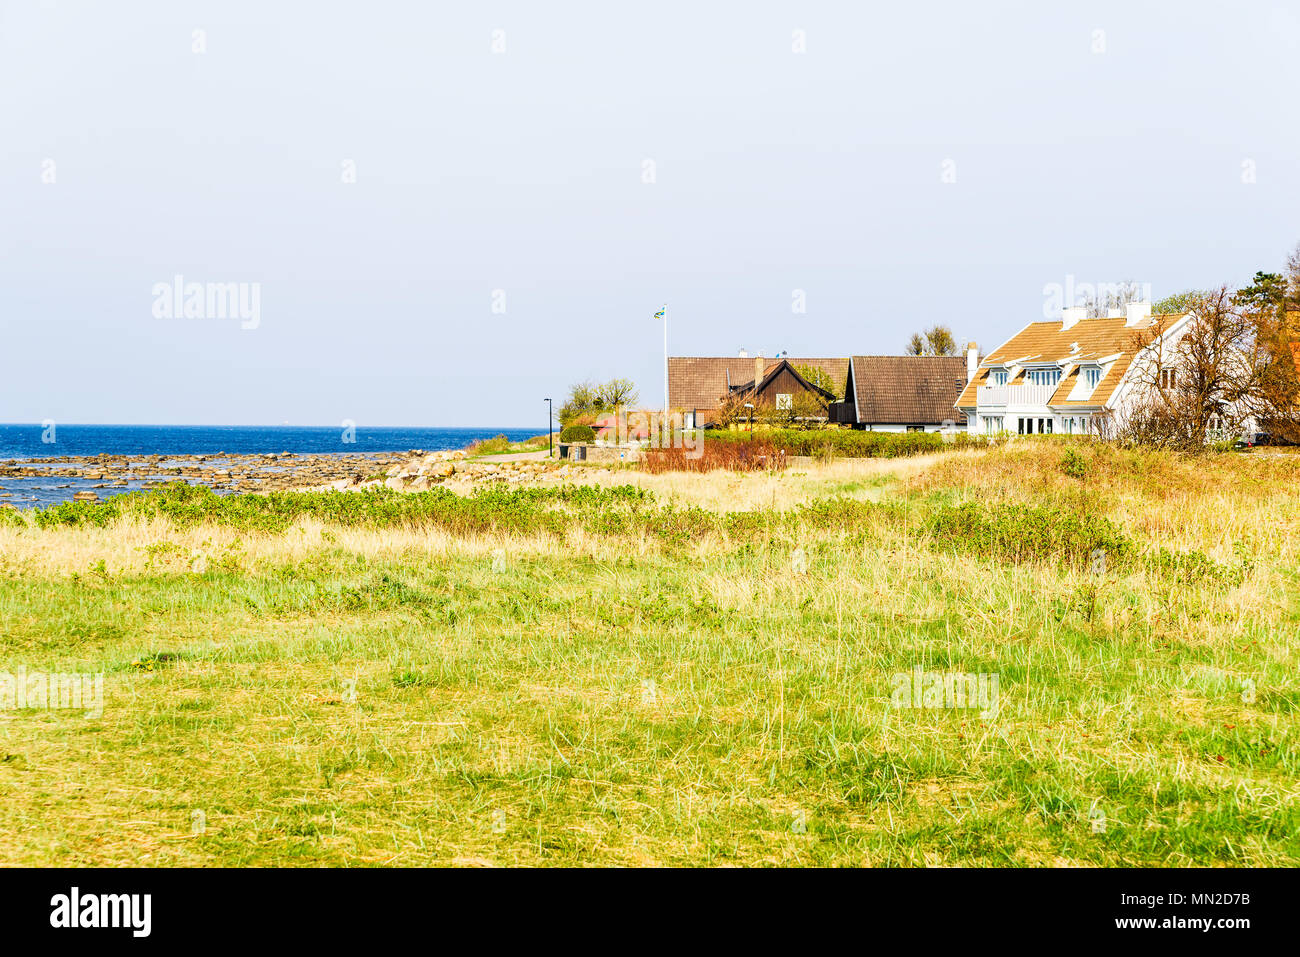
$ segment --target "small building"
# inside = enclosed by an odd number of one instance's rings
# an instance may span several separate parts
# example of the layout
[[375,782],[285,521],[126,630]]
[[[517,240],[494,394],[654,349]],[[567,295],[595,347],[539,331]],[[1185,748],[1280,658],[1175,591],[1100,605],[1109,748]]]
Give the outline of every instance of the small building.
[[754,370],[756,378],[744,383],[731,386],[730,393],[726,398],[734,404],[752,403],[755,407],[764,407],[779,410],[795,410],[804,404],[797,401],[802,396],[814,396],[819,406],[827,406],[840,400],[840,395],[810,381],[787,359],[781,359],[764,367],[760,373],[757,363]]
[[[831,421],[870,431],[921,432],[966,430],[966,417],[955,409],[955,404],[968,382],[968,374],[974,371],[968,358],[941,356],[854,356],[850,358],[844,401],[831,406]],[[967,355],[977,355],[977,346],[971,343]]]
[[[719,411],[738,389],[758,381],[762,383],[772,365],[788,364],[791,369],[814,368],[824,373],[836,386],[835,400],[841,398],[849,362],[848,358],[808,358],[782,357],[778,360],[742,353],[734,357],[670,357],[668,361],[669,406],[673,410],[682,413],[684,428],[704,427],[714,422]],[[774,388],[768,388],[773,395],[781,394]]]

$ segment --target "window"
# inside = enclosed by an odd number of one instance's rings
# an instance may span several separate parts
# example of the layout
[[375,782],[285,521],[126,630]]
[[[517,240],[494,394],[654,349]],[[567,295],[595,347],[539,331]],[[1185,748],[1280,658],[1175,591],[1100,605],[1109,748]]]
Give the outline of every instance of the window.
[[1095,366],[1085,369],[1084,374],[1085,381],[1089,389],[1095,389],[1099,383],[1101,376],[1101,372],[1100,368]]
[[1054,420],[1052,418],[1048,418],[1044,420],[1046,427],[1046,434],[1053,434],[1053,424]]
[[1004,417],[1000,416],[985,417],[985,430],[987,434],[991,434],[1000,433],[1004,427]]
[[776,409],[781,410],[790,410],[792,407],[792,394],[786,393],[778,393],[776,396]]
[[1007,382],[1007,370],[994,370],[991,375],[992,384],[998,386],[1004,386]]
[[1160,371],[1160,389],[1172,389],[1176,387],[1176,370],[1169,368],[1162,368]]
[[910,433],[913,432],[925,432],[924,426],[907,426],[906,431]]
[[1028,383],[1034,385],[1055,385],[1059,383],[1061,374],[1059,369],[1035,369],[1027,371],[1026,376]]

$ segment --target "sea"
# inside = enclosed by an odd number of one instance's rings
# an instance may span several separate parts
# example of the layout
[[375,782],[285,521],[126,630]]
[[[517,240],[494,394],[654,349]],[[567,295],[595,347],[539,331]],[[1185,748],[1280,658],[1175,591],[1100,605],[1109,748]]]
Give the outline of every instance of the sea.
[[[86,425],[48,424],[0,424],[0,461],[107,454],[133,456],[217,455],[221,453],[244,455],[288,452],[317,455],[397,452],[410,450],[437,451],[463,448],[472,442],[504,434],[510,441],[520,441],[543,432],[540,428],[485,427],[481,428],[333,427],[289,426]],[[85,479],[53,476],[49,478],[0,477],[0,493],[10,493],[0,499],[21,508],[45,507],[71,498],[76,491],[99,483]],[[94,490],[100,497],[137,489],[133,486]]]

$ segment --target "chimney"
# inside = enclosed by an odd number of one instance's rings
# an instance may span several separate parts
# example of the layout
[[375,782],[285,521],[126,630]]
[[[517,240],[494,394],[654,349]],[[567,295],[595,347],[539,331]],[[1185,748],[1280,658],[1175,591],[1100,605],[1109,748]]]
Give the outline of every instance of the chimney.
[[1078,322],[1087,318],[1087,306],[1072,306],[1063,309],[1063,322],[1062,331],[1069,329]]
[[1152,304],[1148,301],[1129,303],[1126,308],[1126,327],[1131,327],[1136,326],[1150,319],[1152,312]]
[[738,357],[743,359],[744,358],[748,358],[748,354],[745,349],[741,348],[738,353]]
[[979,360],[978,346],[976,342],[969,342],[967,348],[966,363],[968,383],[974,379],[978,370]]
[[766,364],[763,357],[760,355],[755,357],[754,362],[754,383],[756,388],[762,378]]

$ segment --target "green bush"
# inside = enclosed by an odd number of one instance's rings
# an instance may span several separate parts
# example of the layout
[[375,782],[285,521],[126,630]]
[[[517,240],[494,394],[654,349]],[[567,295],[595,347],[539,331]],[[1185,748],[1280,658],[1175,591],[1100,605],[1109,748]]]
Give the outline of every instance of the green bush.
[[1060,466],[1063,473],[1070,477],[1082,480],[1087,478],[1089,468],[1087,459],[1072,447],[1067,447],[1063,455]]
[[[808,456],[825,459],[842,457],[893,458],[984,445],[987,440],[982,437],[971,437],[962,432],[952,436],[944,436],[938,433],[900,433],[829,429],[801,431],[778,429],[754,433],[788,455]],[[751,440],[748,431],[710,432],[706,441],[727,442],[745,442]]]
[[560,435],[560,441],[568,443],[571,442],[593,442],[596,436],[594,431],[589,425],[572,425],[563,429]]
[[1044,562],[1087,568],[1099,551],[1108,565],[1122,565],[1130,559],[1135,550],[1134,546],[1113,523],[1103,517],[1087,519],[1064,509],[1020,505],[971,503],[940,506],[931,513],[925,527],[935,548],[965,551],[981,557],[1015,563]]

